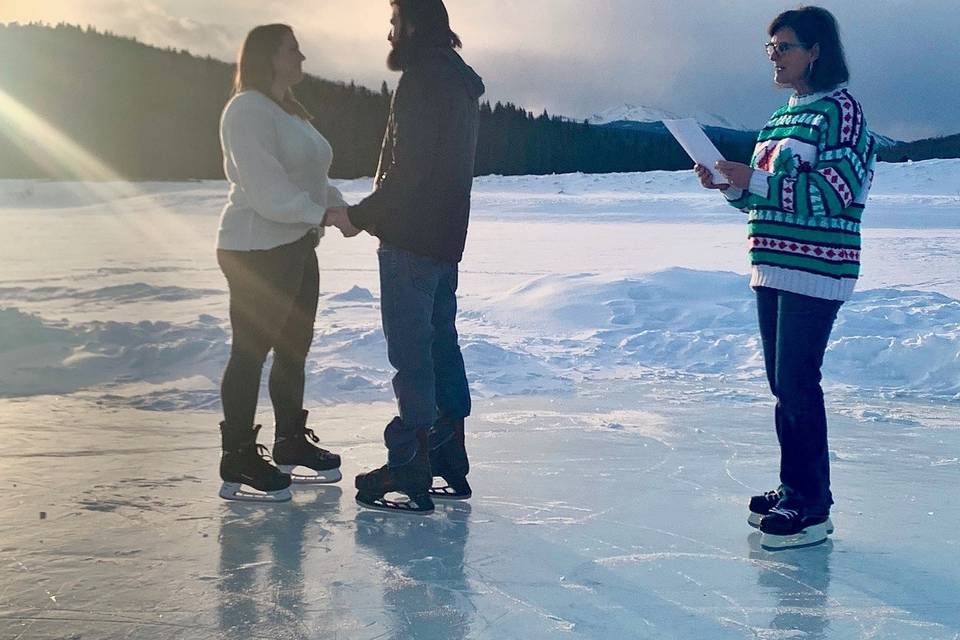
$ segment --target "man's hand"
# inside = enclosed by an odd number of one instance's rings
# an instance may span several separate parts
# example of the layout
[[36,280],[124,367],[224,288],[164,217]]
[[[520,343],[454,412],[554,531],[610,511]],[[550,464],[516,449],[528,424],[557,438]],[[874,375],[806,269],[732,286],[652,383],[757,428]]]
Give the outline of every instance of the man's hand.
[[353,237],[359,234],[361,230],[353,226],[348,217],[346,207],[332,207],[327,209],[324,219],[324,226],[336,226],[341,232],[345,238]]
[[716,163],[715,167],[729,182],[734,187],[741,189],[748,189],[750,185],[750,181],[754,170],[750,166],[740,163],[731,161],[721,160]]

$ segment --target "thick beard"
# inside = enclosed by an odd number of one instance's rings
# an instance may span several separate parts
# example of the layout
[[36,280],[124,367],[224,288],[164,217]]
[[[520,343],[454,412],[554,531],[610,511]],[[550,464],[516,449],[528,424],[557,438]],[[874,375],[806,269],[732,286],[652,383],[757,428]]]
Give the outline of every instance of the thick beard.
[[392,71],[402,71],[409,61],[411,50],[412,52],[412,43],[406,38],[401,38],[400,40],[392,44],[392,48],[388,54],[386,63],[388,68]]

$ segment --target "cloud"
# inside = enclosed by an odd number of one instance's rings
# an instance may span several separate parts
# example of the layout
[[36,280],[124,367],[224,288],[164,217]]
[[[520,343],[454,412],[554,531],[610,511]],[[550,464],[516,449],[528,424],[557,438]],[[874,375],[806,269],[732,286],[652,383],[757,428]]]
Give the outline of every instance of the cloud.
[[234,58],[243,30],[236,22],[220,20],[204,21],[193,16],[191,11],[171,9],[171,3],[164,0],[76,0],[72,2],[29,3],[13,0],[14,4],[0,12],[0,20],[37,21],[53,23],[66,22],[85,26],[89,25],[121,35],[132,37],[151,45],[189,50],[193,53],[230,60]]
[[[484,77],[490,98],[517,102],[532,110],[582,117],[622,103],[644,104],[680,113],[708,111],[757,127],[788,94],[773,87],[771,67],[762,50],[767,23],[781,10],[798,6],[795,0],[758,3],[752,0],[686,0],[682,3],[665,3],[658,0],[446,0],[453,26],[465,42],[464,56]],[[293,26],[308,59],[305,66],[309,73],[336,80],[353,80],[376,89],[384,78],[393,86],[397,76],[384,69],[389,13],[389,0],[125,0],[5,0],[0,19],[63,20],[94,25],[156,44],[232,60],[245,33],[256,24],[281,21]],[[818,0],[838,17],[853,77],[851,89],[864,105],[871,125],[880,132],[903,139],[960,131],[960,84],[953,79],[960,64],[960,48],[955,43],[960,27],[960,12],[943,0]]]
[[202,22],[186,16],[172,14],[155,2],[144,2],[124,1],[119,8],[121,13],[118,20],[125,30],[134,28],[133,34],[141,40],[148,43],[187,49],[195,53],[230,58],[237,47],[236,26],[232,29],[222,25]]

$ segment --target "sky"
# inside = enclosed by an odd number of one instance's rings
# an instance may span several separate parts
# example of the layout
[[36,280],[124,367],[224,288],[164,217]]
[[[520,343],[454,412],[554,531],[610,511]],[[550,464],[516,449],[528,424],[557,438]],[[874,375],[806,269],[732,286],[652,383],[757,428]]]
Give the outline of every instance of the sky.
[[[740,0],[664,2],[655,0],[446,0],[453,27],[464,41],[463,57],[484,77],[490,100],[510,101],[535,111],[581,118],[627,103],[654,107],[682,114],[714,113],[750,128],[760,128],[772,110],[787,99],[788,93],[772,84],[772,69],[762,50],[768,23],[780,11],[798,6],[795,2]],[[231,61],[250,26],[278,21],[293,25],[306,57],[305,70],[314,75],[378,88],[385,79],[392,88],[397,77],[384,67],[390,9],[385,0],[0,0],[0,22],[69,22],[136,37],[143,41]],[[960,65],[960,17],[955,0],[825,0],[819,4],[833,11],[839,22],[852,76],[850,88],[863,104],[870,126],[879,133],[903,140],[960,133],[960,83],[956,79]]]

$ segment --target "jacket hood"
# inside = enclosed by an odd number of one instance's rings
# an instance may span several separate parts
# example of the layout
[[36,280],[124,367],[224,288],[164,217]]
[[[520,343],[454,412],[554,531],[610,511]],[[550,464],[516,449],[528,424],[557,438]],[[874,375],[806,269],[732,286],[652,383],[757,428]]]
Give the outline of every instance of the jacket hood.
[[447,66],[453,70],[463,82],[469,95],[473,99],[479,98],[485,91],[485,86],[481,78],[461,57],[456,51],[448,47],[431,47],[420,52],[416,64]]
[[452,49],[442,49],[444,56],[448,58],[457,70],[467,87],[468,92],[471,97],[475,99],[483,95],[485,91],[485,86],[481,78],[472,67],[467,64],[457,52]]

